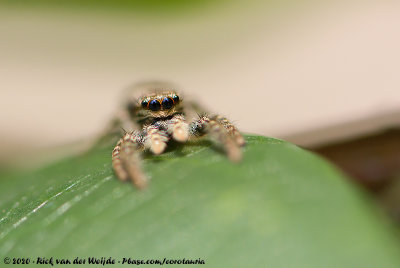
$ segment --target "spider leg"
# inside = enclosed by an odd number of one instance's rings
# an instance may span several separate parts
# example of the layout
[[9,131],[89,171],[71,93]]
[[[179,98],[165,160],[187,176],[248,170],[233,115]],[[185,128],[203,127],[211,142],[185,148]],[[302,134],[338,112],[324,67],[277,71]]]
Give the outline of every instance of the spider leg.
[[[245,141],[243,137],[235,126],[226,118],[222,116],[218,115],[214,115],[209,118],[217,121],[225,128],[228,133],[228,135],[232,137],[236,143],[240,146],[244,146],[245,145]],[[200,118],[203,116],[208,116],[206,115],[210,114],[207,110],[198,103],[194,101],[186,101],[186,112],[197,114]]]
[[245,141],[243,137],[238,130],[227,118],[218,115],[216,116],[215,117],[215,121],[216,120],[225,128],[229,135],[233,138],[237,145],[242,146],[246,145],[245,144]]
[[167,132],[177,141],[181,142],[185,142],[188,140],[189,134],[189,126],[185,119],[183,115],[175,115],[174,117],[167,122]]
[[234,136],[230,134],[227,128],[216,118],[219,116],[214,116],[210,117],[206,116],[202,116],[197,120],[190,124],[190,131],[191,135],[196,136],[201,136],[207,133],[217,144],[221,144],[226,153],[229,159],[233,162],[238,162],[241,160],[242,154],[239,144],[235,141]]
[[143,130],[146,134],[146,135],[144,139],[144,146],[146,149],[150,149],[151,152],[157,155],[161,154],[165,149],[168,141],[169,139],[168,133],[164,130],[161,129],[155,125],[146,125]]
[[133,183],[134,185],[140,189],[145,188],[147,184],[147,180],[145,175],[142,171],[140,165],[140,158],[138,152],[142,145],[142,141],[139,132],[131,132],[133,133],[128,133],[122,138],[118,142],[112,153],[112,162],[113,168],[118,178],[122,181],[127,181],[129,178]]

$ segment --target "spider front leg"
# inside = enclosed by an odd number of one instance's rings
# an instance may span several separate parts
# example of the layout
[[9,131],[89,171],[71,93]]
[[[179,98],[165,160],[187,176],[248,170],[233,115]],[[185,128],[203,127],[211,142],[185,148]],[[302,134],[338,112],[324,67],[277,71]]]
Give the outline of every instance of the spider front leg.
[[[199,126],[204,123],[203,121],[207,122],[207,121],[212,119],[213,120],[217,121],[225,128],[228,133],[228,135],[232,137],[236,143],[237,145],[241,147],[245,145],[245,141],[243,137],[235,126],[226,118],[222,116],[218,115],[214,115],[209,117],[207,116],[206,115],[208,114],[207,110],[196,102],[192,101],[190,101],[186,103],[186,105],[187,109],[193,113],[200,115],[205,115],[206,116],[201,116],[199,120],[198,119],[196,124],[196,122],[192,123],[192,126],[196,125]],[[191,127],[191,132],[193,132],[193,127]]]
[[151,152],[157,155],[161,154],[165,149],[166,148],[169,137],[166,131],[165,131],[156,125],[153,125],[149,124],[151,125],[147,125],[143,128],[144,134],[145,132],[144,142],[144,146],[146,149],[150,149]]
[[[175,114],[171,119],[158,121],[149,126],[147,131],[151,131],[155,134],[162,135],[161,137],[164,141],[168,141],[168,139],[172,137],[175,140],[179,142],[186,142],[189,137],[189,125],[185,120],[184,116],[180,114]],[[162,137],[169,137],[166,139]]]
[[173,118],[167,121],[167,131],[176,141],[181,142],[185,142],[188,140],[189,134],[189,126],[185,120],[184,116],[182,115],[175,115]]
[[238,130],[227,118],[218,115],[216,116],[215,117],[215,121],[216,120],[225,128],[228,133],[228,135],[232,137],[238,146],[242,146],[241,147],[245,145],[245,141],[243,137]]
[[220,116],[201,116],[199,119],[191,123],[190,128],[190,133],[195,136],[201,136],[207,134],[218,144],[216,145],[221,145],[225,151],[229,159],[234,162],[239,162],[242,157],[242,153],[240,147],[244,145],[244,139],[238,131],[227,119]]
[[124,137],[118,142],[112,153],[112,165],[115,172],[118,178],[123,181],[130,179],[133,183],[136,186],[140,189],[145,188],[147,184],[147,179],[141,168],[140,163],[139,151],[143,146],[143,142],[141,136],[139,132],[133,132],[131,133],[126,133]]

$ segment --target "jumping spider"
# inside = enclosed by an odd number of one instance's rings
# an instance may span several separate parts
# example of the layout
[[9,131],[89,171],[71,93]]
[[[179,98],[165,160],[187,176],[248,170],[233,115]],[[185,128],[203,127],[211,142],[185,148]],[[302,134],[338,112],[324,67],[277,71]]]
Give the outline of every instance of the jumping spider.
[[[172,139],[178,142],[183,143],[189,140],[208,134],[213,141],[222,147],[231,161],[236,162],[240,162],[242,153],[240,147],[245,146],[245,140],[234,125],[227,119],[218,115],[207,115],[199,105],[189,101],[183,101],[182,96],[177,93],[174,86],[164,83],[153,83],[141,84],[128,93],[127,102],[124,109],[120,113],[115,122],[120,127],[129,129],[118,142],[112,153],[112,162],[113,168],[118,178],[122,181],[126,181],[129,179],[139,188],[144,188],[147,184],[147,179],[140,166],[140,159],[139,152],[148,150],[157,155],[163,153],[167,145],[168,141]],[[191,113],[197,114],[197,118],[190,123],[186,121],[185,117]],[[135,96],[137,91],[141,91],[143,95]]]

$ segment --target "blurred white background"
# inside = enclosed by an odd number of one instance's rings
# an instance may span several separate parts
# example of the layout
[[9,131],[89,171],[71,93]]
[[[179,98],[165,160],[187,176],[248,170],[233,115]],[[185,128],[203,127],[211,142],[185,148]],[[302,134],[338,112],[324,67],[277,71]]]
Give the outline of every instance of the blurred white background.
[[[400,106],[400,1],[358,1],[336,2],[329,1],[288,3],[282,6],[265,2],[232,1],[190,14],[175,16],[135,16],[127,12],[115,13],[61,10],[22,9],[13,7],[0,8],[0,119],[3,153],[20,148],[39,148],[53,146],[87,138],[101,131],[119,104],[120,92],[129,84],[146,79],[166,79],[182,85],[186,93],[196,97],[208,108],[229,117],[245,132],[285,138],[304,145],[353,134],[359,131],[374,129],[381,120],[364,123],[363,127],[330,132],[324,136],[303,134],[318,129],[367,119],[382,114],[396,114]],[[390,124],[399,120],[396,116],[384,122]]]

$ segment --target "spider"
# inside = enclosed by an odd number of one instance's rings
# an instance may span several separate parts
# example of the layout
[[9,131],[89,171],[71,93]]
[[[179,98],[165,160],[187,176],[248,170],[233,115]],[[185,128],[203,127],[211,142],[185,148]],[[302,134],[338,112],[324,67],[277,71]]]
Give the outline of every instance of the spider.
[[[141,168],[140,152],[147,150],[156,155],[163,153],[168,143],[171,139],[181,143],[207,135],[224,150],[228,158],[233,162],[239,162],[242,156],[241,147],[245,145],[245,140],[234,125],[227,119],[219,115],[208,115],[196,102],[184,101],[173,85],[162,82],[152,82],[138,85],[128,92],[125,105],[114,121],[114,125],[128,129],[112,151],[112,165],[116,175],[121,181],[131,180],[135,186],[141,189],[146,187],[147,179]],[[187,123],[186,118],[190,113],[197,113],[197,117],[191,122]],[[138,96],[136,92],[143,93]]]

